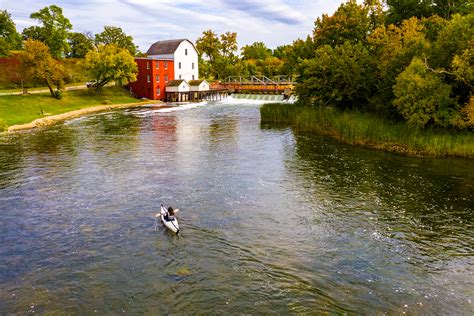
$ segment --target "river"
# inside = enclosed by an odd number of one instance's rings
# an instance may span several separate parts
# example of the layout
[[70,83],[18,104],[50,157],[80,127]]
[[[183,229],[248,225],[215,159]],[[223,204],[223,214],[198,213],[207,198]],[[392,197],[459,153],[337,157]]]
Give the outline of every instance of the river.
[[[136,108],[88,116],[36,131],[0,136],[0,314],[18,313],[63,314],[136,314],[316,314],[320,313],[462,315],[472,315],[474,294],[474,231],[473,227],[474,163],[469,159],[418,159],[345,145],[324,137],[295,134],[290,128],[260,125],[259,102],[229,99],[222,102],[171,108]],[[177,237],[161,226],[154,232],[154,216],[161,204],[177,206],[181,233]]]

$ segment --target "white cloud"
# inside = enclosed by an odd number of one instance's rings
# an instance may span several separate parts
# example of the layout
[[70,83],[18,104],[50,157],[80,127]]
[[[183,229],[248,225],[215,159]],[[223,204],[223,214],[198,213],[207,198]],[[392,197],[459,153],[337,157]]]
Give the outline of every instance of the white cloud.
[[74,27],[74,31],[100,33],[105,25],[121,27],[127,34],[131,35],[141,51],[146,51],[150,44],[158,40],[177,38],[188,38],[193,41],[202,35],[203,31],[211,29],[219,34],[229,31],[238,33],[239,46],[250,44],[256,41],[262,41],[269,47],[274,48],[280,45],[292,43],[296,38],[303,38],[312,32],[314,25],[314,20],[323,13],[332,13],[344,1],[302,0],[209,0],[205,2],[189,0],[120,0],[116,1],[106,0],[65,1],[31,0],[8,1],[0,0],[3,8],[10,12],[20,32],[23,28],[33,25],[34,21],[28,18],[30,14],[48,5],[55,4],[63,8],[64,15],[70,20]]

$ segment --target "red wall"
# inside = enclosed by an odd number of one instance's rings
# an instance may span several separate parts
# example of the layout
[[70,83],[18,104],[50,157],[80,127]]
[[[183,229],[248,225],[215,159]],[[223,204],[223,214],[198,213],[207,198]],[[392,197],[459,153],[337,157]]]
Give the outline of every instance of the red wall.
[[[143,98],[144,97],[153,100],[162,100],[166,98],[165,87],[167,82],[165,82],[165,75],[168,75],[168,81],[174,80],[174,62],[169,60],[167,62],[167,68],[164,67],[165,61],[163,60],[142,59],[138,58],[134,60],[138,66],[138,70],[137,81],[127,84],[133,94],[139,98]],[[160,87],[160,95],[157,95],[157,88]],[[159,76],[159,83],[156,79],[156,76]],[[148,82],[148,76],[149,76],[151,82]],[[149,67],[146,67],[148,63]],[[158,68],[156,68],[158,63]]]

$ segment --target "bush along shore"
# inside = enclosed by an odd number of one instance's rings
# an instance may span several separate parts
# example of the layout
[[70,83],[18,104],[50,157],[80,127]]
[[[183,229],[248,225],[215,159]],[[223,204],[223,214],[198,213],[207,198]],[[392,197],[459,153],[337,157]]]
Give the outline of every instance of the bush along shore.
[[332,137],[342,142],[372,148],[414,156],[426,156],[474,158],[474,133],[469,131],[459,132],[442,129],[422,129],[410,126],[403,122],[393,122],[368,113],[353,111],[341,111],[331,107],[308,107],[285,103],[264,104],[260,110],[262,124],[282,124],[291,126],[296,132],[307,132]]
[[133,97],[124,89],[117,87],[106,87],[99,92],[94,89],[88,89],[65,92],[60,100],[52,98],[49,94],[16,95],[0,96],[0,132],[27,129],[48,125],[71,118],[96,112],[107,110],[113,108],[128,107],[148,103]]

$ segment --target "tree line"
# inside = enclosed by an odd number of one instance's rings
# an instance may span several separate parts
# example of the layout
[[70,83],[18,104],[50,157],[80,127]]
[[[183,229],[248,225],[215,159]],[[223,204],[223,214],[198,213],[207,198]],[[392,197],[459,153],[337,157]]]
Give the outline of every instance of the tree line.
[[219,36],[211,30],[205,31],[196,43],[200,56],[200,75],[207,78],[220,79],[234,75],[263,75],[270,76],[276,74],[297,76],[296,91],[300,104],[324,107],[334,107],[344,110],[368,111],[395,120],[402,120],[420,128],[435,127],[462,129],[472,129],[474,125],[474,99],[472,95],[474,80],[473,60],[474,56],[474,17],[471,0],[385,0],[365,0],[361,5],[354,0],[350,0],[341,4],[333,15],[325,14],[316,19],[313,32],[304,39],[295,40],[292,44],[280,46],[273,50],[267,48],[264,43],[258,42],[243,47],[239,57],[235,33],[228,32]]
[[110,26],[104,26],[104,31],[98,34],[71,32],[72,24],[63,14],[62,8],[55,5],[51,5],[31,14],[30,18],[36,21],[39,25],[25,28],[21,34],[17,32],[15,24],[6,10],[0,10],[0,57],[10,57],[13,61],[1,71],[6,78],[2,78],[14,83],[21,84],[23,88],[35,85],[46,85],[49,89],[52,96],[61,99],[64,83],[71,81],[71,75],[64,66],[67,59],[77,58],[81,59],[79,67],[85,70],[89,77],[95,80],[95,86],[99,89],[112,81],[120,85],[136,80],[137,68],[133,56],[140,54],[131,36],[124,33],[120,27]]

